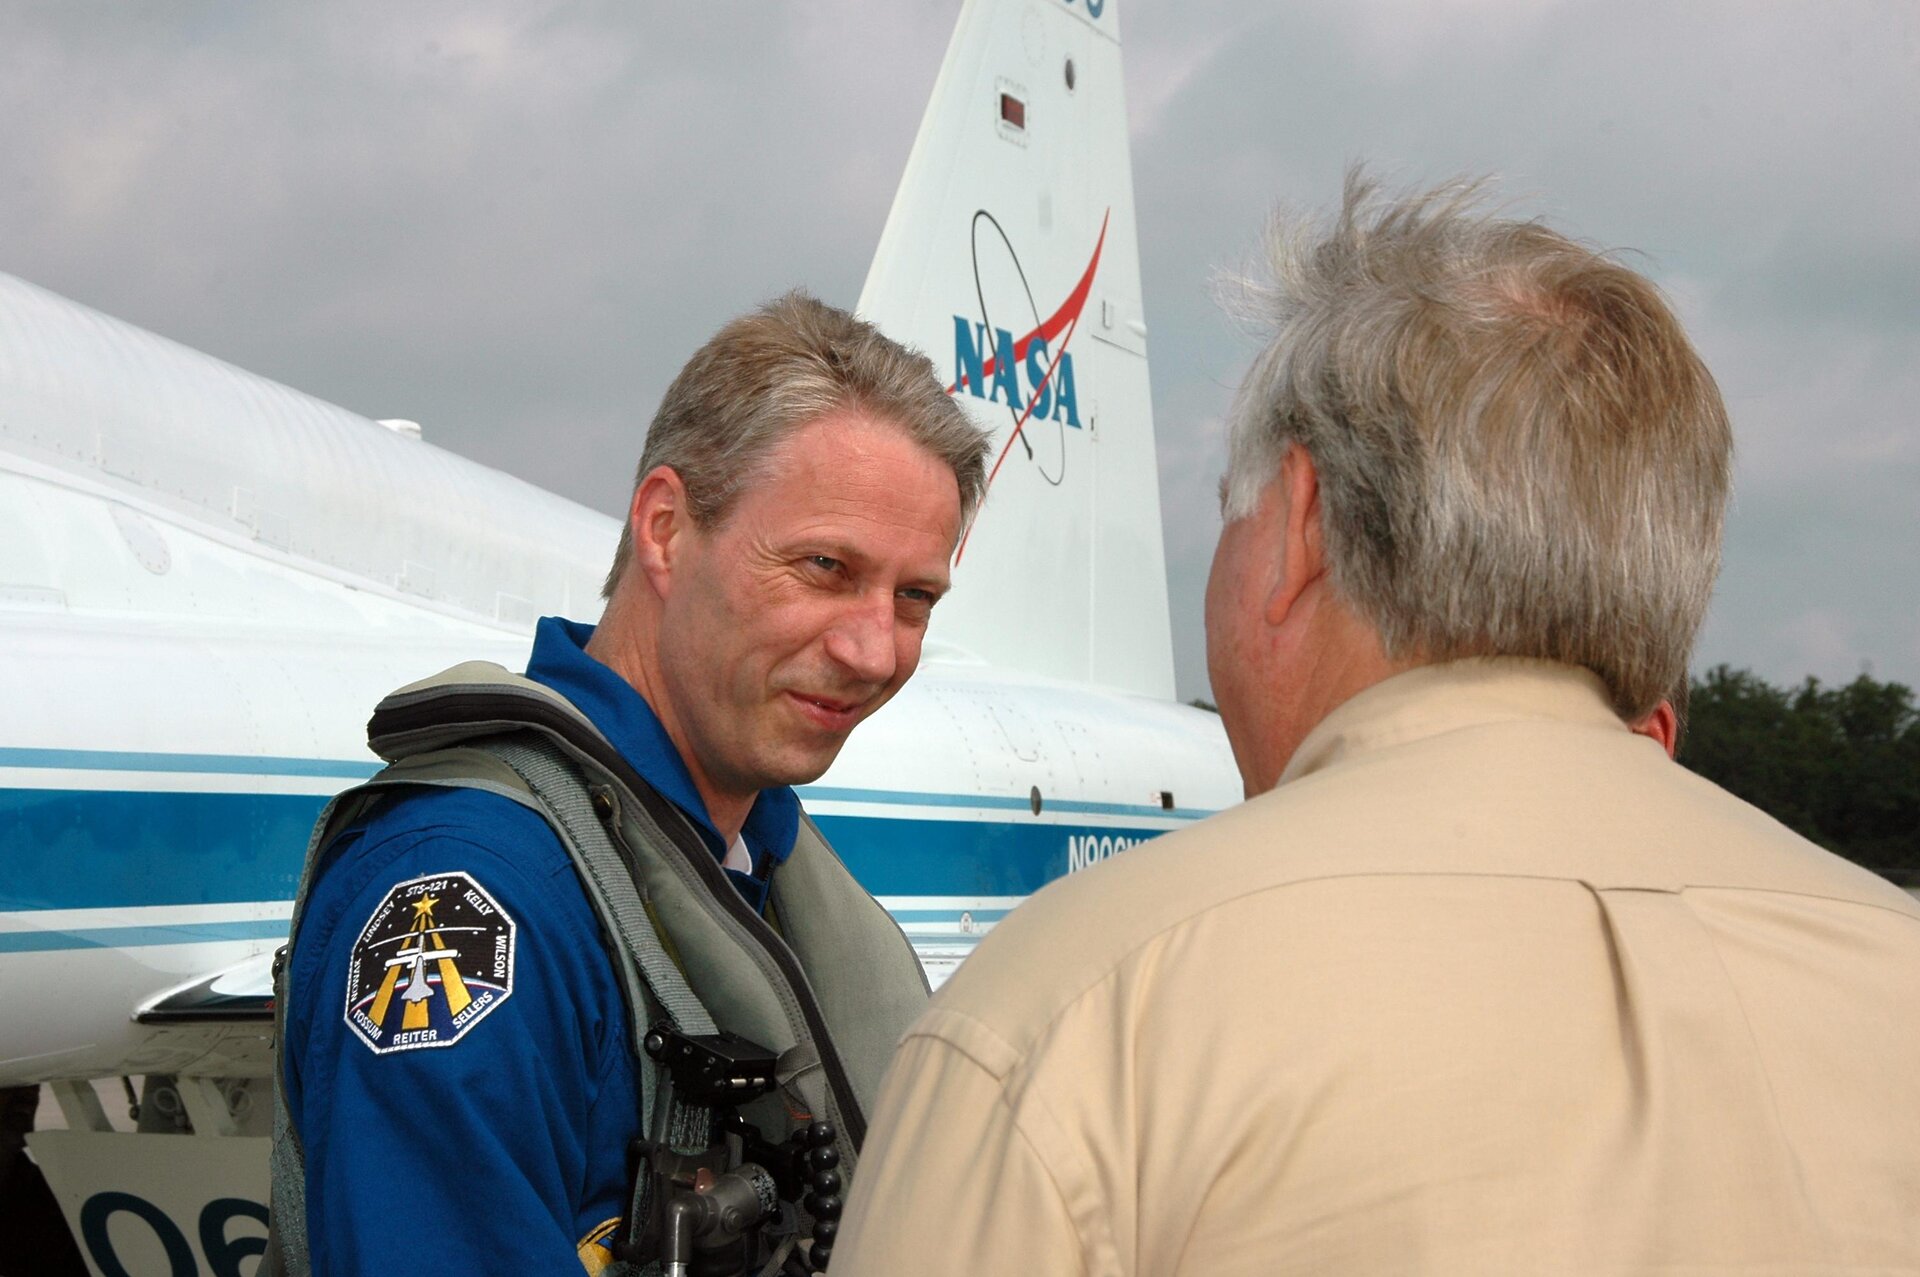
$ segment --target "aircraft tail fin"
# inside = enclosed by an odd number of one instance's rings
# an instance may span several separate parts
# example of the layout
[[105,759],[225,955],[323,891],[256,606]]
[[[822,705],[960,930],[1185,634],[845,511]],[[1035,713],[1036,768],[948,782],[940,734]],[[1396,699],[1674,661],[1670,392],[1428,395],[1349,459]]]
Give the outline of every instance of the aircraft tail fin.
[[894,336],[931,354],[970,413],[993,433],[989,494],[955,557],[955,593],[939,610],[933,636],[1002,667],[1171,698],[1174,690],[1157,473],[1116,0],[968,0],[962,11],[860,299],[858,311]]

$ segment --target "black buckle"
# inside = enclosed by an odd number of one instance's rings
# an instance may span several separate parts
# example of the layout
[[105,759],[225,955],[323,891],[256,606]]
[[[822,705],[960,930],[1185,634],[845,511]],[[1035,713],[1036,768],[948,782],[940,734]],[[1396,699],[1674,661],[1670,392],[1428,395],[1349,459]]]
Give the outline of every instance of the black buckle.
[[772,1051],[729,1031],[703,1035],[686,1035],[664,1022],[652,1026],[642,1042],[648,1055],[669,1071],[675,1099],[682,1103],[702,1107],[734,1107],[776,1090],[777,1057]]

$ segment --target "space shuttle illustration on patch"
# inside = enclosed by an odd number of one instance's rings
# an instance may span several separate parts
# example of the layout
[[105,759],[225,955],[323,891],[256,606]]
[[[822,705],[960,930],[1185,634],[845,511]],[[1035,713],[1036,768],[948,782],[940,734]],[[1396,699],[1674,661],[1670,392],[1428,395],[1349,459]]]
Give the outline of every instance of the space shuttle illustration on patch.
[[452,872],[416,878],[393,886],[373,912],[354,947],[349,967],[346,1024],[376,1053],[451,1045],[507,998],[512,989],[515,924],[489,893],[465,872]]

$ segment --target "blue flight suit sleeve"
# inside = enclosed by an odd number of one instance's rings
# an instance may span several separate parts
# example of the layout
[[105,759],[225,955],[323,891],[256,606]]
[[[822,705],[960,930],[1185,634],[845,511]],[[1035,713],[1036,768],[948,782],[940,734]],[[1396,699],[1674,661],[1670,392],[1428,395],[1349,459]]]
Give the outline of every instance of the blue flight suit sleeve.
[[583,1236],[623,1207],[625,1147],[638,1125],[624,1007],[592,913],[564,852],[543,821],[513,803],[472,792],[411,798],[397,805],[408,820],[381,820],[343,837],[309,899],[289,973],[288,1102],[305,1150],[309,1238],[316,1274],[371,1273],[413,1267],[460,1273],[560,1274],[581,1271],[576,1247]]

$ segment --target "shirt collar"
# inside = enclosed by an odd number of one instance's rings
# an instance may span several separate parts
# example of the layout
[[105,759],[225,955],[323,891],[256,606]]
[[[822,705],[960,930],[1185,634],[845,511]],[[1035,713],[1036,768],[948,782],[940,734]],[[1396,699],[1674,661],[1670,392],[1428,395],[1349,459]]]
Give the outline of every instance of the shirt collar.
[[1629,730],[1613,710],[1601,679],[1590,670],[1537,660],[1514,658],[1477,658],[1416,667],[1367,688],[1340,705],[1307,734],[1279,779],[1281,785],[1333,765],[1348,757],[1456,730],[1499,722],[1551,719],[1623,732]]
[[[728,847],[713,823],[686,766],[659,719],[644,698],[622,677],[584,650],[596,627],[558,617],[543,617],[538,624],[526,676],[557,691],[583,713],[645,781],[688,816],[717,859],[723,861]],[[761,790],[740,832],[760,872],[786,859],[796,842],[800,811],[799,800],[791,788],[783,786]]]

